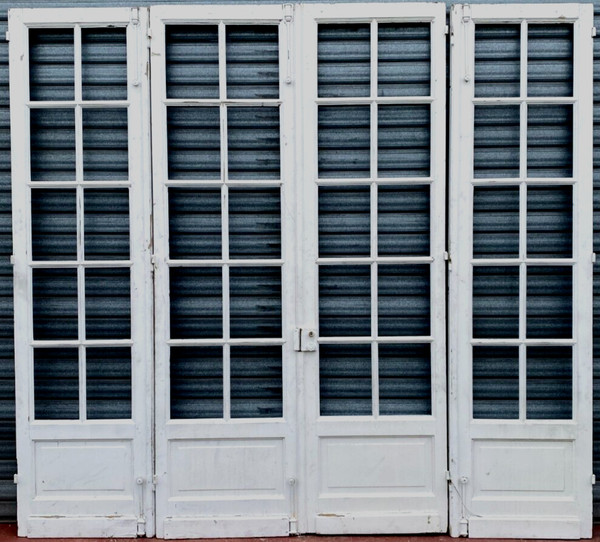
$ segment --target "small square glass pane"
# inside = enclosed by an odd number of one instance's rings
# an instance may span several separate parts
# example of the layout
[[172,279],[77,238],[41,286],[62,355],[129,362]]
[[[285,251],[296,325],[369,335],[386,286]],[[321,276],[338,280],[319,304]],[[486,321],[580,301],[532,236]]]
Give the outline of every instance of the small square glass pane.
[[571,266],[528,266],[527,271],[527,338],[571,338],[573,322],[573,274]]
[[474,187],[473,230],[473,258],[519,258],[519,211],[520,199],[518,187]]
[[129,268],[87,268],[85,272],[85,295],[86,339],[105,339],[110,340],[131,338],[131,285]]
[[84,247],[86,260],[129,260],[130,249],[129,190],[125,188],[120,189],[84,189]]
[[32,189],[31,194],[32,260],[77,260],[77,228],[76,205],[76,190]]
[[32,181],[74,181],[76,177],[75,140],[75,115],[73,109],[30,109],[31,154],[30,159]]
[[473,338],[518,338],[519,334],[519,266],[474,266],[473,271]]
[[170,267],[170,321],[171,339],[188,339],[221,338],[223,334],[222,278],[222,269],[218,267],[203,267],[199,268],[183,267]]
[[34,407],[36,420],[55,420],[60,419],[73,420],[79,418],[79,357],[77,348],[34,348]]
[[83,109],[82,113],[83,131],[83,172],[85,180],[110,180],[125,181],[129,180],[128,131],[128,118],[127,109],[97,109]]
[[319,267],[319,316],[320,336],[325,337],[348,336],[371,336],[371,271],[368,265],[328,265]]
[[573,95],[573,69],[574,61],[573,38],[573,24],[530,24],[528,26],[528,83],[527,90],[528,96],[536,97],[545,96],[559,96],[564,97]]
[[169,258],[174,259],[221,259],[222,232],[221,213],[221,189],[195,188],[169,188]]
[[81,28],[82,79],[82,96],[84,100],[126,100],[128,96],[127,87],[127,53],[126,28]]
[[91,348],[86,348],[86,383],[87,419],[130,419],[132,416],[131,347]]
[[554,346],[550,347],[527,347],[527,419],[571,419],[573,412],[572,398],[573,380],[573,357],[572,346]]
[[536,258],[571,258],[573,254],[572,246],[573,230],[573,190],[571,186],[544,187],[536,187],[528,186],[527,191],[527,252],[529,257]]
[[41,101],[74,100],[74,29],[62,29],[30,28],[29,33],[29,92],[31,101]]
[[175,419],[192,419],[223,418],[223,350],[221,346],[193,346],[191,347],[171,347],[170,352],[170,418]]
[[33,292],[33,340],[78,340],[78,304],[77,269],[54,269],[34,268],[32,272]]
[[338,187],[322,186],[318,188],[319,222],[319,257],[370,256],[370,186],[350,186]]

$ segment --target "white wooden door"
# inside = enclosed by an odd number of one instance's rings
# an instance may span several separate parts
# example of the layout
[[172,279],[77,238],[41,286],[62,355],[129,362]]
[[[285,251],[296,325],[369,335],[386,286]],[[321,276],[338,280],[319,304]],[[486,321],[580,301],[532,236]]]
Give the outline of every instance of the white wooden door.
[[298,379],[302,393],[302,470],[300,531],[327,534],[359,534],[445,532],[447,524],[444,217],[445,213],[445,9],[443,4],[334,4],[304,5],[301,23],[301,65],[303,140],[298,149],[298,202],[302,221],[297,241],[302,258],[298,319],[302,332]]
[[11,10],[9,18],[11,131],[13,196],[17,453],[18,534],[33,537],[100,537],[153,535],[151,423],[152,342],[147,323],[152,317],[151,263],[150,259],[149,106],[145,60],[147,11],[134,9],[47,9],[39,10]]
[[451,42],[450,241],[450,408],[451,535],[476,537],[563,538],[591,537],[592,521],[592,15],[592,5],[572,4],[568,5],[457,5],[451,11]]
[[290,75],[288,50],[291,9],[275,6],[168,6],[151,8],[156,281],[156,461],[157,535],[168,538],[266,536],[286,535],[295,529],[296,413],[293,336],[294,278],[294,252],[292,244],[292,86],[285,82]]

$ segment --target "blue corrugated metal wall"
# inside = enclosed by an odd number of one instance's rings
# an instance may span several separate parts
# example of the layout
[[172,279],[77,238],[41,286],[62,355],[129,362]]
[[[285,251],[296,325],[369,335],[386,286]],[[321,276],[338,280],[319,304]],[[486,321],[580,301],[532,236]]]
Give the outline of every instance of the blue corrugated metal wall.
[[[0,45],[0,519],[11,520],[16,516],[15,492],[12,477],[16,470],[14,439],[14,417],[12,289],[12,269],[9,262],[11,247],[10,158],[9,106],[8,93],[8,44],[3,41]],[[503,213],[511,209],[511,193],[495,194],[489,199],[483,191],[476,204],[482,218],[481,239],[486,243],[493,242],[493,232],[500,233],[502,242],[510,244],[511,225],[505,214],[499,228],[494,230],[493,217],[499,206]],[[67,0],[60,2],[38,1],[23,2],[0,2],[0,33],[6,31],[6,11],[11,7],[65,7],[130,6],[135,3],[118,0]],[[541,60],[539,64],[541,79],[538,85],[564,84],[560,68],[553,80],[547,62],[558,65],[552,51],[559,53],[560,35],[551,41],[540,39],[538,45]],[[481,400],[482,416],[498,396],[498,389],[486,389],[485,382],[489,383],[495,355],[480,351],[480,361],[482,385],[474,391]],[[534,203],[539,205],[547,217],[549,209],[568,206],[563,193],[540,190],[539,198]],[[595,117],[596,128],[600,131],[600,40],[596,45],[595,82]],[[596,439],[595,454],[595,471],[600,476],[600,385],[596,389],[595,426]],[[600,384],[600,296],[596,295],[595,308],[596,321],[595,377]],[[600,213],[600,153],[595,158],[595,210]],[[499,79],[509,88],[511,84],[510,61],[504,73],[491,74],[490,83],[497,85]],[[514,375],[492,375],[491,378],[502,382],[504,396],[510,396],[511,383],[514,383]],[[186,118],[174,118],[169,120],[173,127],[189,125]],[[481,163],[487,168],[494,168],[494,156],[484,156]],[[600,253],[600,222],[596,219],[596,251]],[[558,240],[565,238],[563,233],[568,224],[557,225],[556,234]],[[510,152],[510,130],[507,130],[507,139],[502,146],[503,152]],[[595,286],[600,294],[600,264],[597,265]],[[482,111],[482,126],[496,121],[486,117],[486,112]],[[510,58],[510,38],[501,49]],[[143,5],[175,3],[179,4],[184,2],[143,2]],[[476,244],[475,249],[485,252],[490,246]],[[595,494],[600,516],[600,487]],[[178,133],[174,128],[172,143],[176,148]],[[506,163],[507,156],[496,156],[498,163]],[[498,325],[497,315],[492,315],[492,325]],[[596,7],[597,17],[600,20],[600,0]],[[510,246],[492,247],[495,252]],[[349,200],[355,201],[356,194],[348,194]],[[485,314],[478,324],[486,325]],[[505,323],[510,326],[511,317],[509,313]],[[52,201],[44,200],[41,205],[51,205]],[[178,74],[174,73],[172,82],[176,82]],[[171,226],[177,228],[179,224],[175,220]],[[497,126],[494,126],[495,137],[498,137]],[[68,210],[62,209],[68,221]],[[550,73],[549,81],[542,79]],[[482,141],[485,147],[485,128]],[[542,252],[549,247],[538,247]],[[600,132],[595,132],[595,138],[600,136]],[[66,251],[70,247],[58,247]]]

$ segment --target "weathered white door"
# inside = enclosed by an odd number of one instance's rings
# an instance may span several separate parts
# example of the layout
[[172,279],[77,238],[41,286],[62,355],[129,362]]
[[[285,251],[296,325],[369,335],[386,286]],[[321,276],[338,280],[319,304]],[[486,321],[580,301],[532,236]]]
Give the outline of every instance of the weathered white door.
[[298,33],[302,53],[298,63],[302,96],[303,141],[298,147],[298,216],[303,217],[296,241],[302,257],[298,318],[301,354],[298,377],[302,392],[301,495],[300,531],[326,534],[444,532],[447,526],[444,214],[445,210],[445,9],[444,4],[337,4],[304,5]]
[[568,5],[457,5],[451,11],[451,115],[450,344],[450,410],[451,532],[453,536],[543,538],[591,537],[592,517],[592,39],[592,5],[572,4]]
[[173,6],[151,7],[154,189],[154,222],[156,265],[156,464],[157,536],[171,538],[263,536],[286,535],[295,530],[296,426],[296,389],[293,341],[294,276],[292,173],[292,86],[285,81],[290,76],[289,29],[292,13],[288,6]]
[[153,535],[151,422],[152,342],[147,323],[152,316],[151,262],[150,258],[149,107],[145,60],[147,11],[134,9],[11,10],[9,15],[11,128],[14,252],[18,529],[20,537],[100,537]]

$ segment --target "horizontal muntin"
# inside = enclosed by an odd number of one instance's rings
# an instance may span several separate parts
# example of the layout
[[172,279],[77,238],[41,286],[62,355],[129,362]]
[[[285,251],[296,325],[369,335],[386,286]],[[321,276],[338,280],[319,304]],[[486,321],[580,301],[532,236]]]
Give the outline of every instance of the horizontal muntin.
[[526,184],[530,186],[549,186],[572,185],[577,184],[577,180],[571,177],[557,178],[550,177],[546,178],[519,178],[515,177],[513,178],[473,178],[471,182],[473,186],[517,186],[521,184]]
[[517,97],[477,97],[472,99],[474,105],[520,105],[521,103],[532,104],[551,105],[574,104],[578,102],[577,98],[571,97],[521,97],[515,96]]
[[84,180],[79,181],[76,180],[72,181],[31,181],[27,182],[27,185],[32,188],[39,189],[51,189],[55,188],[60,189],[64,188],[75,189],[78,185],[87,188],[104,188],[108,189],[121,188],[128,188],[132,185],[132,181],[122,180],[124,181],[109,180],[105,181],[91,180],[88,181]]
[[474,266],[480,267],[495,266],[518,266],[522,264],[525,264],[529,266],[574,266],[576,263],[576,259],[572,258],[566,258],[562,259],[554,258],[534,258],[530,257],[526,258],[501,258],[493,259],[491,258],[471,259],[470,263]]
[[127,100],[91,100],[87,101],[83,100],[69,100],[57,101],[27,101],[25,105],[31,109],[65,109],[80,106],[84,108],[99,108],[103,109],[114,108],[127,108],[131,103]]
[[234,259],[228,258],[230,259],[183,259],[179,260],[169,259],[165,260],[169,267],[217,267],[226,265],[230,267],[261,267],[270,266],[272,267],[281,266],[285,263],[283,259],[250,259],[246,258]]
[[429,343],[433,343],[435,339],[431,336],[370,336],[348,337],[344,336],[338,337],[327,337],[318,337],[317,342],[320,344],[369,344],[373,343],[384,344],[398,344]]
[[423,104],[430,104],[434,102],[435,98],[431,96],[405,96],[391,97],[369,96],[363,97],[320,97],[315,99],[314,102],[318,105],[356,105],[376,103],[382,105],[400,105]]
[[244,99],[226,98],[222,99],[216,98],[204,98],[200,99],[186,98],[167,98],[162,100],[163,104],[169,107],[217,107],[223,105],[233,107],[242,107],[246,106],[261,107],[278,107],[283,104],[283,100],[274,98],[273,99],[265,98],[250,98]]
[[60,269],[80,267],[91,268],[115,268],[132,267],[133,263],[132,260],[55,260],[45,260],[41,261],[29,261],[27,265],[32,268]]
[[134,341],[130,339],[117,339],[113,340],[107,339],[62,340],[58,339],[59,340],[34,340],[29,343],[34,348],[52,348],[75,347],[83,346],[88,347],[129,347],[134,345]]
[[231,338],[227,339],[221,338],[211,338],[209,339],[168,339],[165,341],[167,345],[172,347],[191,346],[220,346],[224,345],[241,346],[278,346],[283,345],[287,342],[285,339],[273,338]]
[[[213,180],[167,180],[161,183],[162,184],[167,187],[198,188],[208,187],[217,188],[224,185],[234,187],[245,187],[264,188],[279,187],[283,185],[284,181],[280,180],[229,180],[215,179]],[[39,182],[36,184],[45,184],[44,182]],[[82,185],[87,186],[85,182]]]
[[364,257],[350,257],[328,258],[317,258],[315,262],[319,265],[358,265],[362,264],[366,265],[375,263],[386,264],[394,264],[398,265],[409,264],[431,264],[436,259],[432,256],[417,256],[413,257],[409,256],[389,257],[372,257],[366,256]]
[[572,346],[576,344],[576,340],[574,339],[526,339],[489,338],[478,338],[470,340],[470,344],[474,346],[518,346],[522,344],[528,346]]
[[431,184],[437,180],[432,177],[392,177],[388,178],[384,177],[366,177],[364,178],[317,178],[315,181],[318,186],[334,186],[357,185],[369,185],[373,184],[384,185],[424,185]]

